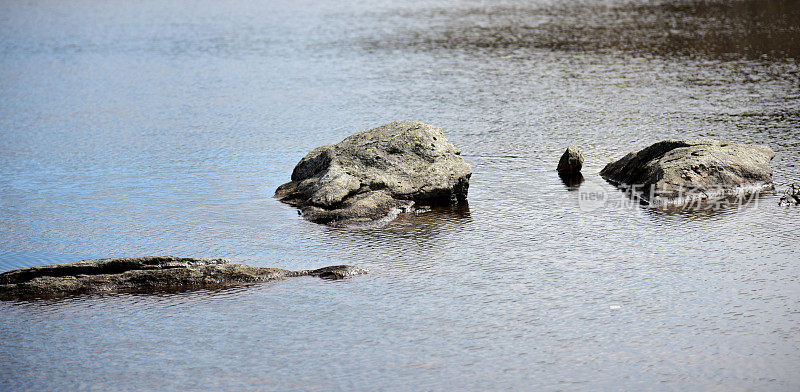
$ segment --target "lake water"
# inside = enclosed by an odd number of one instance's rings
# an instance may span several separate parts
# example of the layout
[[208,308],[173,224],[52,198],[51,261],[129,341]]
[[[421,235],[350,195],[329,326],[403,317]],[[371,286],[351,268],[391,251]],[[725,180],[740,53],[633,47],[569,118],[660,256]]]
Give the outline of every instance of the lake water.
[[[224,257],[253,265],[300,269],[356,263],[371,274],[341,281],[300,278],[246,287],[148,295],[114,294],[41,301],[0,303],[0,390],[721,390],[800,391],[800,209],[778,207],[778,194],[766,194],[745,205],[710,211],[663,213],[636,206],[596,175],[607,162],[664,138],[706,137],[768,145],[777,153],[772,165],[777,186],[800,178],[800,6],[797,1],[664,2],[490,1],[268,1],[263,2],[35,0],[1,2],[0,16],[0,270],[101,257],[168,254],[193,257]],[[468,208],[404,216],[380,229],[335,229],[303,221],[294,209],[270,197],[300,159],[313,148],[400,118],[441,126],[473,168]],[[569,143],[581,146],[586,157],[582,189],[597,189],[616,203],[588,206],[554,173],[558,158]]]

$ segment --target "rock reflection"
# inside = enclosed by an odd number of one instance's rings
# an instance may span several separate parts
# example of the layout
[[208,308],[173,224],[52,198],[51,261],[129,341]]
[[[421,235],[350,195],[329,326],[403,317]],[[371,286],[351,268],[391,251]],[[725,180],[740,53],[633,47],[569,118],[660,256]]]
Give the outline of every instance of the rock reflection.
[[14,305],[27,305],[43,307],[54,306],[60,306],[71,303],[91,303],[97,301],[139,301],[145,299],[150,302],[169,301],[189,302],[199,300],[230,296],[234,296],[258,286],[267,286],[279,284],[286,281],[280,279],[271,281],[259,282],[244,282],[226,287],[179,286],[154,289],[124,289],[109,291],[89,293],[79,293],[60,296],[47,296],[12,298],[5,298],[1,302]]
[[568,190],[573,191],[577,191],[581,185],[584,181],[584,177],[581,173],[569,174],[565,174],[559,173],[559,177]]
[[753,208],[757,208],[759,204],[771,198],[775,197],[773,192],[766,190],[760,192],[725,196],[725,197],[697,199],[685,204],[674,204],[654,205],[649,203],[640,197],[640,195],[624,190],[620,190],[623,195],[630,201],[630,206],[637,205],[648,214],[655,216],[660,216],[664,215],[673,216],[679,216],[691,219],[705,219],[725,215],[733,214]]
[[[400,14],[399,29],[381,37],[365,39],[365,45],[371,49],[414,49],[418,50],[463,49],[514,50],[524,48],[541,48],[554,50],[608,52],[620,51],[643,55],[676,56],[696,56],[722,59],[757,58],[766,57],[800,59],[800,28],[800,7],[796,1],[788,0],[690,1],[685,0],[643,4],[627,2],[618,2],[612,5],[581,2],[557,5],[490,6],[464,9],[423,9]],[[418,23],[432,20],[440,23]],[[386,15],[387,19],[397,18]]]
[[445,206],[429,207],[409,213],[400,214],[392,223],[386,226],[386,228],[393,231],[410,232],[410,231],[419,232],[426,235],[433,235],[438,232],[450,230],[471,221],[469,205],[465,203],[464,205],[452,206]]
[[376,230],[369,228],[339,228],[334,231],[361,243],[367,242],[372,246],[381,247],[385,246],[393,248],[400,246],[397,242],[399,238],[413,238],[428,242],[435,242],[442,238],[450,236],[465,229],[472,221],[468,204],[467,205],[431,207],[411,212],[399,214],[394,220]]

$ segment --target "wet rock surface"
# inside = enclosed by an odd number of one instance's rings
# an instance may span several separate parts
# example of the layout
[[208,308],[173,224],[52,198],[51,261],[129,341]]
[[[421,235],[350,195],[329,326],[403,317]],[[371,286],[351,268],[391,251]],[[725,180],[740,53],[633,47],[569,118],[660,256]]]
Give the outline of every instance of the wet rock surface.
[[300,208],[304,217],[310,221],[337,226],[350,226],[392,219],[398,213],[415,205],[453,205],[466,203],[471,169],[460,155],[461,151],[448,141],[440,128],[417,122],[397,121],[376,128],[351,135],[338,144],[319,147],[310,152],[294,168],[290,182],[282,185],[276,190],[275,197],[282,201]]
[[76,262],[18,269],[0,274],[0,299],[50,298],[71,295],[106,292],[143,291],[158,291],[180,289],[223,287],[247,283],[264,282],[299,276],[315,276],[325,279],[340,279],[366,273],[364,269],[350,265],[332,266],[314,270],[294,271],[229,263],[226,259],[212,258],[184,258],[169,256],[149,256],[147,257],[127,257],[87,260]]
[[698,199],[707,199],[772,189],[772,170],[769,164],[775,154],[768,146],[730,143],[708,139],[695,140],[669,140],[656,143],[637,152],[631,152],[619,160],[608,164],[600,173],[603,178],[619,186],[638,193],[643,199],[653,204],[680,204]]
[[557,169],[558,173],[562,176],[572,176],[578,174],[582,168],[584,158],[580,149],[576,146],[570,145],[562,155],[558,164]]
[[785,190],[784,190],[783,194],[779,200],[779,205],[791,206],[792,205],[800,205],[800,183],[793,183]]

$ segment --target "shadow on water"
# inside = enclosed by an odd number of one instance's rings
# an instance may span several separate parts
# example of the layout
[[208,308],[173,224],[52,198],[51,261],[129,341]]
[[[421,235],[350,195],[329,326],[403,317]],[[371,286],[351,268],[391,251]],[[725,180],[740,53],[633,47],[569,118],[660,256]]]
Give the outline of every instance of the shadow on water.
[[[481,49],[502,51],[529,48],[587,52],[610,52],[621,51],[639,55],[672,56],[692,56],[717,59],[757,59],[765,56],[778,59],[800,59],[800,2],[791,0],[684,1],[647,2],[624,2],[611,5],[582,1],[556,5],[487,6],[463,9],[437,8],[401,12],[395,15],[380,15],[382,19],[390,19],[398,28],[385,34],[363,40],[363,45],[371,50],[394,49],[430,50],[445,49]],[[438,23],[417,23],[424,20]]]

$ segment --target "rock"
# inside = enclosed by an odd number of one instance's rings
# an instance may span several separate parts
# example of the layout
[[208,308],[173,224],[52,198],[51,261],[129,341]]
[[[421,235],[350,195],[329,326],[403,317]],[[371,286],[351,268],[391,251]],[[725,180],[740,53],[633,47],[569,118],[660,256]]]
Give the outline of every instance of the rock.
[[696,140],[669,140],[656,143],[637,152],[630,153],[619,160],[608,164],[600,173],[602,177],[612,183],[636,192],[645,200],[655,205],[664,204],[683,204],[691,201],[718,198],[732,195],[759,192],[766,189],[772,189],[772,170],[769,163],[775,154],[769,147],[760,145],[736,144],[707,139]]
[[460,151],[447,140],[440,128],[416,122],[398,121],[383,126],[351,135],[338,144],[318,147],[305,156],[295,167],[290,181],[276,189],[275,198],[300,208],[304,217],[310,221],[337,226],[346,226],[370,223],[393,219],[401,210],[409,210],[412,205],[454,205],[466,202],[471,172],[470,167],[460,155]]
[[241,264],[230,264],[224,259],[206,259],[184,258],[169,256],[151,256],[149,257],[127,257],[86,260],[77,262],[18,269],[0,274],[0,299],[46,298],[80,294],[107,292],[144,291],[223,287],[246,283],[263,282],[298,276],[316,276],[327,279],[341,279],[368,272],[358,267],[348,265],[327,267],[315,270],[299,271],[291,271],[282,269],[250,266]]
[[563,176],[573,175],[579,173],[582,167],[584,160],[583,154],[577,146],[570,145],[561,157],[557,167],[559,174]]
[[368,271],[360,267],[349,265],[341,265],[337,266],[325,267],[319,269],[300,272],[312,276],[316,276],[323,279],[335,280],[347,278],[367,273]]
[[793,205],[800,205],[800,184],[792,183],[789,188],[785,190],[779,201],[779,205],[784,205],[788,206]]

